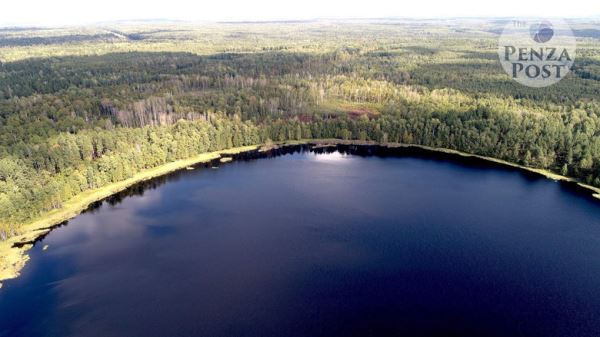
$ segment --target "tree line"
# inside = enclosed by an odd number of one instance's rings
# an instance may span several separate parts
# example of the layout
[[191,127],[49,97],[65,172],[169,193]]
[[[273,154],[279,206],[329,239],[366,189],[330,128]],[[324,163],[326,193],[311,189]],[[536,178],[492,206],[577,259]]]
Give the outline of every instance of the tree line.
[[60,208],[64,202],[80,193],[131,177],[137,172],[200,153],[273,140],[332,138],[406,143],[448,148],[547,169],[600,187],[600,44],[592,36],[578,42],[578,57],[572,73],[557,85],[543,89],[526,88],[510,80],[500,67],[495,54],[498,23],[492,22],[477,26],[461,23],[440,26],[434,22],[425,23],[393,22],[338,24],[308,24],[192,26],[182,28],[145,26],[127,26],[112,28],[38,30],[34,29],[0,30],[0,240],[18,233],[21,224],[49,210]]

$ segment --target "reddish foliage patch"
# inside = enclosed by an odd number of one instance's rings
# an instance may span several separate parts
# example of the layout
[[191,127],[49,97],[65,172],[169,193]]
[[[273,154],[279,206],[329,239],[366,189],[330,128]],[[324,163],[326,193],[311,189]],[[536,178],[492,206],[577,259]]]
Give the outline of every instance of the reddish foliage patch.
[[312,115],[300,114],[298,117],[299,121],[306,123],[311,122],[312,122],[313,118]]
[[365,108],[358,108],[360,109],[356,109],[347,112],[348,116],[353,119],[356,119],[363,115],[367,115],[368,118],[369,116],[369,119],[376,117],[378,115],[377,112],[372,111]]

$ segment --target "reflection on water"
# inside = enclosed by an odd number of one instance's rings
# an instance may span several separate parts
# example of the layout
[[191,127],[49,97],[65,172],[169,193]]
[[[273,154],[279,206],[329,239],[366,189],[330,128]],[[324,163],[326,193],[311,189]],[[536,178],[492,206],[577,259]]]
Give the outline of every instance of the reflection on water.
[[[499,168],[478,160],[458,159],[411,149],[392,150],[373,147],[342,146],[311,151],[304,145],[263,154],[256,152],[236,156],[236,161],[216,169],[186,170],[139,184],[94,206],[88,211],[52,232],[32,249],[31,260],[20,278],[7,282],[0,292],[0,336],[387,336],[600,336],[600,205],[572,184],[560,184],[507,168]],[[202,165],[210,168],[219,162]]]
[[327,155],[322,155],[322,153],[314,153],[312,156],[308,157],[312,160],[324,162],[333,162],[344,163],[345,160],[350,159],[350,155],[341,153],[336,151],[337,152],[330,153]]

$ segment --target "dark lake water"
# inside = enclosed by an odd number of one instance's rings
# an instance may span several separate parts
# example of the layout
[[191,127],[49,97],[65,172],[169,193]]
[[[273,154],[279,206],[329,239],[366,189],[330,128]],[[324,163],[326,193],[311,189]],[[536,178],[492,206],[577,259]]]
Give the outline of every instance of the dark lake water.
[[20,278],[6,282],[0,292],[0,336],[432,336],[514,337],[519,336],[600,337],[600,203],[575,188],[510,169],[409,151],[400,156],[369,156],[301,151],[259,160],[235,161],[217,169],[205,168],[182,172],[136,187],[83,214],[50,233],[31,250],[31,259]]

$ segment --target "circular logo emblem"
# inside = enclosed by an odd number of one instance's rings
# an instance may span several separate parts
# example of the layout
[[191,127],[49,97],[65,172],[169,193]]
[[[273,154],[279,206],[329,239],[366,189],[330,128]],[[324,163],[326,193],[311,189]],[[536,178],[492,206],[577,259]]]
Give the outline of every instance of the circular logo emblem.
[[533,40],[538,43],[545,43],[551,40],[554,35],[553,27],[551,23],[546,21],[540,23],[536,23],[530,26],[530,34]]
[[545,19],[534,18],[513,20],[506,25],[499,39],[498,54],[503,68],[512,79],[526,86],[539,88],[549,86],[558,82],[568,74],[574,62],[576,54],[576,42],[572,31],[566,22],[560,19]]

